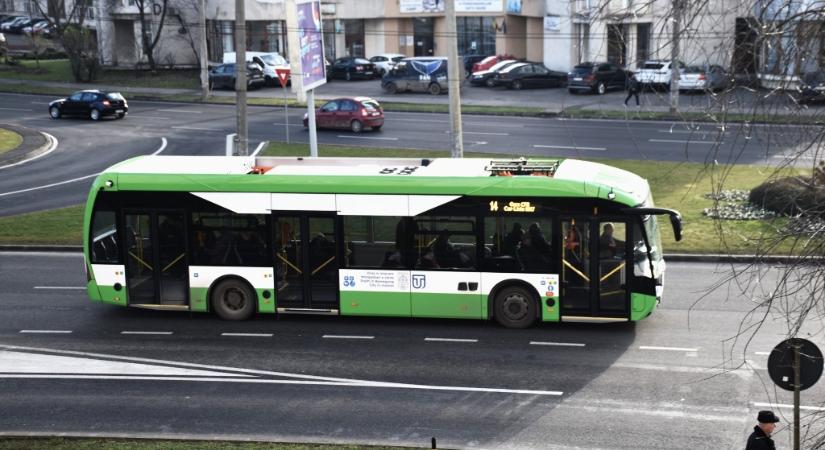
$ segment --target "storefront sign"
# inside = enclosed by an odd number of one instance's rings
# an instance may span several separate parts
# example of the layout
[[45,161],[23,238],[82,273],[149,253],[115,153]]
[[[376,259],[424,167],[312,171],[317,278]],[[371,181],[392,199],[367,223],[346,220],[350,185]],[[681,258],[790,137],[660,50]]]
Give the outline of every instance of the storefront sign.
[[522,0],[506,0],[507,4],[507,12],[510,13],[521,14],[522,8]]
[[[498,13],[503,12],[503,0],[455,0],[455,8],[457,13],[480,12],[489,12]],[[400,13],[439,13],[444,12],[444,0],[399,0],[399,7]],[[518,13],[521,9],[521,0],[508,0],[506,1],[518,3]]]
[[560,16],[545,16],[544,21],[544,31],[556,32],[560,31]]
[[301,71],[303,75],[303,90],[307,91],[325,83],[326,79],[325,69],[320,0],[296,0],[299,34],[299,47],[301,63]]

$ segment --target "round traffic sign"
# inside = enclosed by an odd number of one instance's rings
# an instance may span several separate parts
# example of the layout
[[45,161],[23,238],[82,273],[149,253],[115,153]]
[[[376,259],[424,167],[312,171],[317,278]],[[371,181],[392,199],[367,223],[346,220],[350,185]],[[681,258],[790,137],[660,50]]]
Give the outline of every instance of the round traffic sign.
[[790,391],[794,391],[794,348],[798,346],[800,355],[800,390],[804,390],[814,385],[819,379],[823,371],[823,355],[816,345],[807,340],[799,338],[790,338],[777,345],[770,354],[768,361],[768,371],[771,378],[780,388]]

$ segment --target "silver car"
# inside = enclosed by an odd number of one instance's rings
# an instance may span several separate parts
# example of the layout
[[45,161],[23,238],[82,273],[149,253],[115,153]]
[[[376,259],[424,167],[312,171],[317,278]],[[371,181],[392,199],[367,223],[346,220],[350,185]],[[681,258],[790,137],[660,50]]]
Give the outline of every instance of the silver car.
[[686,68],[680,76],[679,83],[679,91],[702,91],[713,92],[725,89],[729,87],[731,83],[731,76],[725,69],[718,65],[703,66],[705,67],[695,66],[690,66]]

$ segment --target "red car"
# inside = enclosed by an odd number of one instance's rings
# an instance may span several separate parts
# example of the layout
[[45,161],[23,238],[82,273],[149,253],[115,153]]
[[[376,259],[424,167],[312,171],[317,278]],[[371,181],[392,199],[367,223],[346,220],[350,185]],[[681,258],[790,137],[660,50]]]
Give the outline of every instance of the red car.
[[490,69],[494,65],[503,60],[512,59],[516,60],[516,58],[511,55],[493,55],[485,58],[479,62],[473,64],[471,73]]
[[[316,128],[338,128],[349,129],[356,133],[361,132],[366,126],[375,131],[379,131],[384,122],[383,109],[377,101],[368,97],[347,97],[331,100],[316,110]],[[303,127],[308,128],[308,115],[304,114]]]

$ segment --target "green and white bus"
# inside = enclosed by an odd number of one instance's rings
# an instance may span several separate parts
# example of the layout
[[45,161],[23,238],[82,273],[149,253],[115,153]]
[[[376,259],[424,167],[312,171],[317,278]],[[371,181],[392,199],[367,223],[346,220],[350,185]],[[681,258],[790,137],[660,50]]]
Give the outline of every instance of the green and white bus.
[[259,313],[494,319],[506,327],[523,328],[540,321],[635,321],[649,316],[661,298],[665,268],[656,216],[669,215],[677,241],[681,236],[681,216],[674,210],[655,208],[647,181],[637,175],[606,165],[572,159],[540,160],[258,157],[144,156],[122,162],[104,171],[94,182],[87,201],[84,220],[84,246],[88,296],[98,302],[159,310],[212,311],[225,320],[242,320]]

